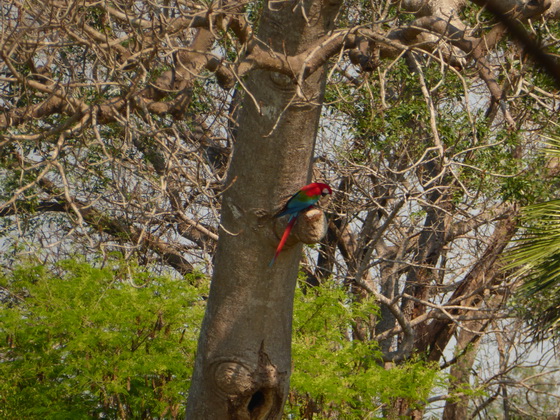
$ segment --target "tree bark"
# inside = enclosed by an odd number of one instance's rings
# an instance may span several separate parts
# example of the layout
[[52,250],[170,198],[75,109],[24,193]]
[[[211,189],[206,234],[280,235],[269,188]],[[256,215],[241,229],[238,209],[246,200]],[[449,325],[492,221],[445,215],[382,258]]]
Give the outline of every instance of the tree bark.
[[[239,127],[228,177],[228,184],[222,198],[221,228],[207,308],[201,331],[195,367],[187,404],[187,419],[279,419],[288,394],[291,359],[291,331],[293,298],[302,246],[296,239],[291,239],[273,267],[268,266],[278,240],[273,215],[287,198],[309,181],[314,147],[324,90],[325,72],[321,69],[306,79],[304,86],[296,87],[297,74],[292,78],[265,70],[252,71],[246,82],[246,91],[238,121]],[[340,2],[323,2],[310,0],[303,2],[284,2],[265,5],[259,27],[258,39],[270,47],[271,54],[294,55],[332,29]],[[317,228],[316,223],[302,223],[299,219],[294,234],[304,236],[305,230]]]
[[[450,369],[450,384],[449,393],[457,391],[459,387],[468,387],[471,375],[471,370],[475,360],[483,332],[488,323],[477,320],[464,323],[467,329],[460,330],[457,339],[456,351],[463,354],[457,354],[458,360]],[[457,399],[446,402],[442,416],[442,420],[464,419],[468,418],[468,404],[471,396],[465,395]]]

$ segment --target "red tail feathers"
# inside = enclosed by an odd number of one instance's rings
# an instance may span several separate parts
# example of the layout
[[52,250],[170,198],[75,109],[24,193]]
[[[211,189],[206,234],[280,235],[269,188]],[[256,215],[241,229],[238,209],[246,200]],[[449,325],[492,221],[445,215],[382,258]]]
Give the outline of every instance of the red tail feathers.
[[293,227],[297,219],[297,214],[293,215],[292,215],[288,223],[280,241],[277,248],[274,256],[271,261],[270,260],[269,267],[273,265],[276,259],[282,250],[283,247],[286,242]]

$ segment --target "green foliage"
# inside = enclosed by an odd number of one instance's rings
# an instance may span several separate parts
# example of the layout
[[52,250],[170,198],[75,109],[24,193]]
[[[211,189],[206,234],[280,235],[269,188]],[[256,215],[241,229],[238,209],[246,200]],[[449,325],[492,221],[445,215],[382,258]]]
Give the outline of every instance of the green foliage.
[[353,328],[367,328],[368,322],[377,312],[377,305],[371,298],[360,302],[348,300],[348,295],[339,285],[328,283],[305,294],[298,288],[296,295],[294,318],[292,390],[285,412],[293,418],[312,418],[312,412],[320,413],[319,418],[334,413],[336,418],[363,418],[369,415],[379,416],[383,407],[398,398],[403,398],[413,404],[425,401],[438,375],[437,370],[421,362],[414,361],[385,370],[380,363],[380,353],[375,342],[367,340],[349,339]]
[[[154,276],[118,262],[107,268],[95,268],[83,262],[63,261],[51,270],[39,265],[16,268],[0,278],[1,295],[0,358],[0,418],[53,419],[123,418],[176,418],[182,416],[193,365],[197,338],[204,308],[201,298],[207,291],[198,278],[191,282]],[[322,415],[328,412],[349,418],[362,418],[366,411],[380,416],[380,408],[397,398],[405,398],[413,404],[425,401],[437,377],[437,371],[420,362],[411,362],[386,371],[379,363],[379,352],[374,341],[349,339],[352,328],[367,329],[378,308],[372,300],[349,301],[347,293],[340,286],[330,283],[305,293],[298,289],[295,303],[292,390],[285,413],[293,418],[308,418],[304,411],[311,404],[318,404]]]
[[[546,336],[548,332],[552,331],[557,335],[560,331],[560,200],[554,199],[525,207],[522,212],[521,224],[524,229],[522,235],[505,257],[509,262],[506,268],[512,271],[521,278],[523,283],[516,296],[513,305],[517,310],[533,327],[538,337]],[[546,149],[547,156],[553,160],[560,158],[560,140],[550,139]]]
[[137,272],[130,275],[143,287],[134,287],[119,275],[128,271],[122,267],[94,268],[84,263],[65,261],[56,267],[57,274],[41,266],[19,268],[0,279],[2,289],[10,292],[1,309],[0,346],[0,377],[0,418],[51,419],[110,418],[175,418],[181,415],[192,367],[198,331],[204,309],[200,297],[205,291],[189,286],[187,282],[151,276]]
[[524,234],[507,256],[510,263],[507,268],[514,270],[523,279],[523,283],[513,304],[530,323],[542,334],[551,329],[560,332],[560,297],[560,200],[552,200],[526,207],[523,211],[522,223],[525,227]]
[[[350,162],[371,167],[393,166],[398,161],[406,168],[421,160],[438,159],[437,152],[426,152],[435,145],[431,130],[430,112],[421,88],[421,80],[425,81],[433,106],[433,111],[438,133],[445,155],[461,185],[453,199],[456,204],[472,199],[485,197],[492,202],[496,200],[513,201],[528,204],[551,194],[550,181],[543,182],[545,166],[542,157],[530,150],[520,155],[532,134],[517,130],[492,128],[485,108],[475,103],[477,88],[450,69],[443,70],[439,62],[419,54],[415,56],[421,66],[422,74],[414,73],[404,60],[392,64],[383,75],[383,83],[372,77],[359,86],[341,83],[328,85],[326,93],[326,113],[342,121],[346,132],[351,133],[353,139],[341,149],[340,156]],[[524,113],[535,112],[533,118],[537,121],[550,121],[546,110],[527,94],[523,107]],[[410,180],[423,175],[421,171],[415,172],[411,170],[403,176]],[[371,94],[380,90],[384,96]]]

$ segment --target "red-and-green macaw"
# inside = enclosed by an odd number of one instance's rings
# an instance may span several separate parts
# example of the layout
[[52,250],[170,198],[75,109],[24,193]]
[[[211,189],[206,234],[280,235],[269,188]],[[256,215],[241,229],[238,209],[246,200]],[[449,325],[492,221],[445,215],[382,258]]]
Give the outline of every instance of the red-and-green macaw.
[[300,212],[309,208],[316,204],[322,196],[333,193],[329,185],[322,183],[312,183],[305,186],[291,197],[286,204],[274,217],[280,217],[286,215],[290,215],[286,228],[279,243],[274,256],[268,266],[272,266],[280,253],[295,223]]

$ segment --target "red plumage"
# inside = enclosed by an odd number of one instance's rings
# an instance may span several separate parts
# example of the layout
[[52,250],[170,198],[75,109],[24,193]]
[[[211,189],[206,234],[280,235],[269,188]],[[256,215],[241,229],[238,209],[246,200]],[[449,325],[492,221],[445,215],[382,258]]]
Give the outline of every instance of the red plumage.
[[285,229],[281,239],[278,245],[274,256],[269,265],[272,266],[280,253],[289,236],[292,229],[296,222],[297,218],[292,216]]
[[320,196],[328,194],[332,194],[332,190],[330,186],[328,184],[320,183],[312,183],[302,187],[300,191],[305,193],[306,195],[310,197],[315,196]]

